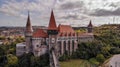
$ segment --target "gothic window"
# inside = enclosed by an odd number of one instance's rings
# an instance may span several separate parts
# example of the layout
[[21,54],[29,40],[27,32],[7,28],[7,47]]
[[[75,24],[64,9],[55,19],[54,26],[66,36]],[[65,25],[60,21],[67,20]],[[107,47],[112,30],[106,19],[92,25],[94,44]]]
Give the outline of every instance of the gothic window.
[[72,41],[72,51],[74,51],[74,41]]
[[66,42],[65,40],[63,45],[64,49],[63,47],[64,54],[66,50]]
[[59,50],[60,55],[61,53],[61,48],[62,50],[61,41],[58,42]]
[[70,55],[70,41],[68,41],[68,51]]

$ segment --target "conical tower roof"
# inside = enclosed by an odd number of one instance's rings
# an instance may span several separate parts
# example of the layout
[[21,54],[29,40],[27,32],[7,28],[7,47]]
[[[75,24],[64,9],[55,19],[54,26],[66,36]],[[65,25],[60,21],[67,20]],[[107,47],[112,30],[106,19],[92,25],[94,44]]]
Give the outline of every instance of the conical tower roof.
[[91,20],[90,21],[88,27],[93,27]]
[[48,30],[57,30],[56,22],[55,19],[53,10],[52,10],[49,23]]
[[26,27],[26,32],[33,32],[32,26],[30,20],[29,12],[28,11],[28,15]]

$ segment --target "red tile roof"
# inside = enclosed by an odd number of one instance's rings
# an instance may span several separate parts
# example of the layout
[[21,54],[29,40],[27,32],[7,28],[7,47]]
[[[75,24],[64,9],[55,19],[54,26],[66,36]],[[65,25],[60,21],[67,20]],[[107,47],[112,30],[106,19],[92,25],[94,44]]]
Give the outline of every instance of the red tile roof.
[[91,20],[90,21],[88,27],[93,27]]
[[55,19],[54,15],[53,10],[52,10],[49,23],[48,30],[57,30],[56,22]]
[[47,33],[42,30],[44,29],[40,29],[36,31],[33,35],[33,37],[40,37],[44,38],[48,37]]
[[59,32],[62,33],[74,33],[75,32],[71,26],[69,25],[59,25],[58,28]]
[[26,27],[26,32],[33,32],[32,25],[31,25],[29,13],[28,14],[28,15]]
[[60,33],[62,34],[59,36],[72,36],[75,32],[71,26],[69,25],[61,25],[61,23],[58,27],[59,34]]

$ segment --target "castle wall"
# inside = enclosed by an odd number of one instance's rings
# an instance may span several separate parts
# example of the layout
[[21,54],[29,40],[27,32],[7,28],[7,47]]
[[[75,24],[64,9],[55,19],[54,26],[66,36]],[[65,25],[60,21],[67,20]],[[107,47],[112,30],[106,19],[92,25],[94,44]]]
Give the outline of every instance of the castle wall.
[[32,38],[32,40],[33,52],[35,56],[40,56],[46,53],[47,53],[48,47],[46,46],[49,46],[45,44],[46,40],[43,38]]
[[77,40],[76,42],[77,38],[74,36],[71,36],[67,37],[58,37],[58,44],[59,46],[58,47],[60,56],[64,54],[65,54],[66,50],[67,52],[67,54],[70,55],[72,54],[72,52],[76,51],[77,47]]
[[24,55],[22,54],[26,53],[26,47],[25,43],[19,43],[17,44],[16,45],[16,55],[19,56]]
[[[65,52],[65,51],[69,52],[67,54],[71,55],[72,53],[72,52],[76,51],[76,50],[78,47],[78,42],[86,42],[90,42],[94,40],[94,36],[92,35],[81,35],[77,37],[75,36],[71,36],[65,37],[67,36],[58,37],[57,39],[57,43],[58,55],[60,56],[66,53]],[[44,39],[46,38],[32,38],[31,42],[32,40],[32,51],[35,56],[39,56],[44,54],[48,52],[48,38]],[[26,45],[24,44],[20,46],[17,46],[16,49],[16,55],[19,56],[27,52],[26,47]],[[28,43],[29,43],[29,41],[25,41]],[[78,41],[77,40],[78,37]],[[47,43],[44,43],[45,42]]]
[[32,51],[32,46],[31,48],[32,44],[31,43],[32,41],[30,36],[26,36],[28,37],[25,37],[26,45],[26,52],[28,53]]

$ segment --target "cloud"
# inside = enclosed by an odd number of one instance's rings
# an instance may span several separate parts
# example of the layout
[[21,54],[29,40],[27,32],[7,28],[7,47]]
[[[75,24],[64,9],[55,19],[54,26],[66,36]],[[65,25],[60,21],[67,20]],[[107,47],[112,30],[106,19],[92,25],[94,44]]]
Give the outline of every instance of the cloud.
[[78,15],[66,15],[68,16],[60,17],[63,19],[78,19]]
[[90,16],[98,17],[99,16],[107,16],[105,17],[110,16],[120,16],[120,0],[114,0],[116,1],[112,0],[108,1],[110,0],[103,0],[95,1],[97,0],[92,0],[88,2],[85,2],[86,6],[85,4],[86,8],[86,11],[84,13]]
[[59,19],[72,20],[83,20],[88,18],[88,16],[82,15],[79,16],[78,14],[68,14],[70,15],[66,15],[59,18]]
[[115,8],[119,5],[112,3],[108,6],[111,6]]
[[23,14],[19,13],[23,10],[24,10],[24,7],[25,3],[23,2],[19,3],[16,1],[12,0],[10,1],[5,1],[5,5],[4,3],[0,8],[0,12],[6,14],[7,15],[16,16],[23,17]]
[[70,10],[78,8],[82,8],[84,4],[84,2],[83,1],[79,1],[77,2],[69,2],[63,3],[60,7],[60,9],[67,10],[69,9]]
[[5,3],[1,6],[0,7],[0,12],[5,14],[8,15],[17,16],[24,17],[22,16],[27,15],[26,13],[29,9],[30,12],[34,12],[39,13],[37,12],[41,13],[40,12],[45,15],[46,12],[47,14],[49,10],[50,11],[53,6],[53,5],[55,1],[56,0],[48,0],[50,1],[46,0],[43,1],[39,0],[31,1],[27,0],[23,0],[18,2],[17,0],[9,0],[5,1]]
[[120,8],[117,9],[113,11],[102,9],[96,9],[95,12],[89,14],[89,15],[94,16],[120,16]]
[[[34,26],[35,24],[39,24],[39,22],[41,22],[40,25],[41,25],[44,24],[42,25],[48,24],[51,10],[52,8],[54,11],[54,12],[57,23],[63,23],[76,22],[80,23],[78,22],[84,22],[84,21],[86,22],[92,18],[97,17],[94,20],[97,18],[103,16],[101,17],[108,18],[108,16],[120,16],[120,0],[2,0],[0,1],[5,2],[1,4],[0,2],[0,13],[5,14],[3,15],[8,15],[19,18],[19,17],[23,19],[24,17],[26,20],[27,16],[28,9],[30,12],[30,14],[32,22],[34,22]],[[100,21],[101,22],[104,20]],[[22,22],[24,21],[19,21]],[[46,23],[41,23],[44,22]]]

